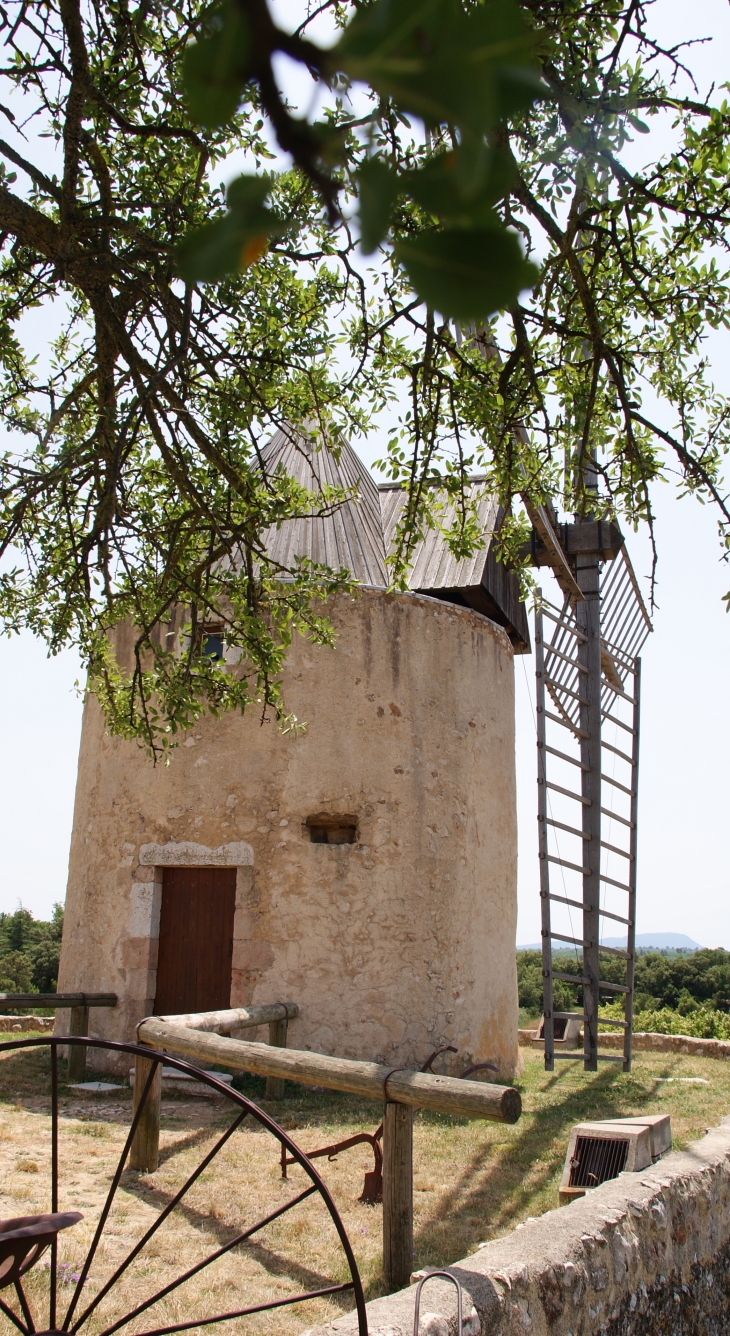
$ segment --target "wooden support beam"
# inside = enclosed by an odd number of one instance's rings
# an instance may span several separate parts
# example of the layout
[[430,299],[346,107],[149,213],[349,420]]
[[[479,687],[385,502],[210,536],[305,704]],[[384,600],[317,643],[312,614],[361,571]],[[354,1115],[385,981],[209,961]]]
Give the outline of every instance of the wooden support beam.
[[[269,1022],[269,1045],[275,1047],[286,1049],[287,1045],[287,1034],[288,1020],[285,1018]],[[268,1076],[266,1082],[266,1098],[273,1100],[283,1099],[285,1092],[285,1082],[282,1078],[274,1076]]]
[[151,1068],[156,1068],[143,1110],[131,1145],[129,1164],[131,1168],[140,1172],[153,1172],[157,1169],[159,1160],[159,1134],[160,1128],[162,1064],[158,1059],[151,1060],[137,1054],[135,1061],[135,1072],[133,1096],[133,1117],[136,1112],[142,1097]]
[[392,1292],[405,1288],[409,1283],[413,1265],[413,1108],[388,1100],[385,1104],[383,1126],[383,1266],[386,1291]]
[[[68,1084],[84,1082],[86,1073],[86,1056],[87,1050],[85,1045],[68,1045]],[[70,1009],[70,1016],[69,1035],[74,1036],[88,1036],[89,1006],[77,1006]]]
[[[333,1057],[312,1052],[278,1048],[212,1034],[197,1032],[151,1017],[142,1021],[137,1028],[138,1042],[160,1050],[191,1059],[208,1066],[218,1065],[232,1069],[340,1090],[379,1100],[383,1099],[383,1083],[387,1070],[380,1064]],[[515,1124],[521,1114],[521,1096],[515,1088],[407,1070],[395,1070],[388,1078],[388,1096],[398,1103],[474,1118]]]

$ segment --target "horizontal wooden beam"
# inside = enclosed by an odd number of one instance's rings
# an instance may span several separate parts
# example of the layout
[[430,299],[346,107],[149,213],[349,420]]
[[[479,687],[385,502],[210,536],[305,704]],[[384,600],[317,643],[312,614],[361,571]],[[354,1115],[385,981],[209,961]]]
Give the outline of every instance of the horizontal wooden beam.
[[225,1032],[238,1028],[249,1028],[295,1018],[300,1012],[297,1004],[289,1002],[247,1007],[225,1009],[216,1011],[160,1016],[159,1020],[200,1032]]
[[142,1021],[137,1028],[138,1041],[153,1048],[228,1068],[352,1093],[381,1101],[385,1098],[395,1102],[439,1112],[513,1124],[521,1116],[521,1097],[516,1089],[479,1081],[466,1080],[403,1069],[390,1070],[381,1064],[357,1061],[306,1051],[276,1048],[267,1045],[196,1031],[152,1017]]
[[[568,559],[584,556],[593,556],[603,560],[613,560],[624,545],[625,540],[618,526],[610,521],[583,521],[575,523],[558,525],[553,535],[559,540],[563,552]],[[530,542],[522,549],[521,555],[528,557],[532,565],[555,567],[554,547],[551,541],[546,541],[546,536],[533,519],[533,531]]]
[[81,1007],[115,1007],[118,1001],[117,995],[113,993],[79,993],[34,993],[28,994],[0,993],[0,1012],[16,1007],[70,1008]]

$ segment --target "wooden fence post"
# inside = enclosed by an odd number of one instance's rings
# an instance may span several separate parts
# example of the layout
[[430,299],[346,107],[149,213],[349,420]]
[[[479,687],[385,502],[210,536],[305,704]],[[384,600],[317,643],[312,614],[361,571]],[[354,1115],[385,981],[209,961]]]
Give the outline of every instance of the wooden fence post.
[[[287,1038],[288,1018],[286,1018],[269,1022],[269,1045],[281,1048],[287,1048]],[[266,1080],[266,1098],[276,1100],[284,1098],[285,1088],[285,1080],[278,1077],[269,1076]]]
[[387,1100],[384,1113],[383,1150],[383,1265],[386,1288],[390,1293],[409,1285],[413,1264],[413,1108]]
[[135,1061],[135,1072],[133,1096],[133,1117],[139,1105],[151,1068],[156,1068],[143,1110],[131,1145],[129,1166],[140,1172],[153,1172],[158,1168],[161,1100],[162,1063],[158,1060],[153,1060],[137,1055]]
[[[68,1045],[68,1084],[84,1082],[86,1073],[86,1046]],[[89,1012],[88,1006],[73,1006],[70,1011],[69,1035],[74,1036],[88,1036]]]

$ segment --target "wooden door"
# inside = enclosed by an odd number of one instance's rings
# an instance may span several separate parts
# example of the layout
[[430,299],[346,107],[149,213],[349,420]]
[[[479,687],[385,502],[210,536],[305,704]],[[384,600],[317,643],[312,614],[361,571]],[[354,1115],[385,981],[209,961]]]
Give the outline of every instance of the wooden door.
[[236,876],[236,868],[175,868],[164,868],[163,880],[155,1014],[166,1015],[213,1010],[230,1007],[230,999]]

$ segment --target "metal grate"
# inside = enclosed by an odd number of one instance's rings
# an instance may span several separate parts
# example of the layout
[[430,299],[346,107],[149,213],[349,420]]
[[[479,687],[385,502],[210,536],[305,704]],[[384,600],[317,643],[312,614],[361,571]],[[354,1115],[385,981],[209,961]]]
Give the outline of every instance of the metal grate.
[[617,1177],[625,1168],[629,1147],[629,1140],[620,1138],[584,1137],[577,1137],[575,1153],[571,1161],[569,1186],[591,1188]]

